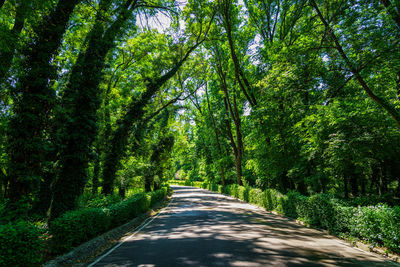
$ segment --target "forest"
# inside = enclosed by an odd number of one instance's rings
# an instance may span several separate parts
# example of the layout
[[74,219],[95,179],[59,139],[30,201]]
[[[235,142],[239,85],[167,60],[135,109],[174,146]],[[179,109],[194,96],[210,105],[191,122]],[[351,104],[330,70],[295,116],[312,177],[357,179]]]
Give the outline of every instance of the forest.
[[169,179],[203,181],[226,186],[234,184],[263,190],[274,189],[283,194],[295,191],[307,197],[322,193],[364,205],[383,203],[392,207],[400,203],[400,2],[393,0],[181,0],[0,0],[0,224],[32,223],[41,229],[64,214],[97,202],[115,203],[136,194],[160,190]]

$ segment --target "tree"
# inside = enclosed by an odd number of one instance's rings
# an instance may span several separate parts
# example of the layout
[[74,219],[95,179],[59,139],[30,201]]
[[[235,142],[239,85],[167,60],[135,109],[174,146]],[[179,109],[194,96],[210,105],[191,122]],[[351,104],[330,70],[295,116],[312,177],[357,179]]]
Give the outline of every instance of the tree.
[[110,141],[110,145],[105,157],[103,173],[103,183],[102,185],[104,194],[110,194],[112,191],[116,171],[121,157],[123,157],[129,134],[133,126],[144,114],[144,108],[149,101],[153,96],[168,80],[174,76],[189,57],[192,52],[206,40],[214,14],[212,14],[204,23],[201,19],[198,32],[195,32],[193,36],[194,40],[188,40],[194,42],[191,46],[186,46],[186,52],[183,50],[180,51],[180,58],[174,60],[171,67],[169,69],[162,71],[164,74],[151,78],[147,78],[145,86],[146,90],[141,96],[131,102],[123,118],[118,121],[116,130],[112,134]]
[[92,144],[97,134],[97,111],[100,105],[99,92],[99,87],[102,77],[102,72],[104,67],[107,54],[114,46],[115,39],[123,30],[123,26],[130,17],[133,11],[137,6],[137,1],[129,0],[123,2],[119,8],[117,19],[107,26],[104,21],[104,15],[112,5],[112,0],[104,0],[100,2],[95,24],[87,37],[87,48],[81,52],[71,72],[70,80],[64,92],[63,101],[64,108],[67,114],[67,121],[65,125],[64,134],[62,138],[63,145],[60,152],[61,161],[60,171],[54,189],[53,204],[51,210],[51,219],[54,219],[66,211],[75,208],[76,198],[81,194],[86,181],[86,171],[90,157]]
[[51,61],[60,45],[70,17],[75,7],[81,1],[77,0],[68,1],[64,0],[60,0],[48,16],[34,31],[36,36],[26,47],[22,53],[24,57],[22,65],[23,70],[13,91],[14,100],[13,109],[13,114],[8,127],[8,145],[9,161],[8,172],[9,188],[7,197],[10,199],[10,209],[15,209],[15,207],[20,201],[27,202],[32,193],[37,189],[40,181],[41,171],[41,164],[46,146],[43,135],[45,127],[49,117],[49,113],[54,105],[55,93],[52,89],[49,81],[53,81],[55,77],[55,68],[52,66]]

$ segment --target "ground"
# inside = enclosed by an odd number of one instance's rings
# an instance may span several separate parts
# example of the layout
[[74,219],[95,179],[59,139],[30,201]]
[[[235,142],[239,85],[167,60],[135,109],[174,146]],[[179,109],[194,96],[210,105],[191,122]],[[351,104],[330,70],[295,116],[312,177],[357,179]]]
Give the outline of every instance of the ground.
[[345,242],[320,231],[302,226],[287,218],[281,217],[267,212],[261,208],[248,204],[227,196],[192,187],[173,186],[174,193],[169,205],[158,214],[137,230],[133,235],[99,257],[87,266],[218,266],[348,266],[399,266],[379,256],[350,246]]

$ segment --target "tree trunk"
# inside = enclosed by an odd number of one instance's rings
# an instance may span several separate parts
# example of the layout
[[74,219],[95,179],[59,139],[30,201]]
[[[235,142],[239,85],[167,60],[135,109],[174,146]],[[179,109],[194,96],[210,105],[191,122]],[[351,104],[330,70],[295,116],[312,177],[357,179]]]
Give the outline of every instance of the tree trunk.
[[362,196],[366,196],[366,178],[364,177],[362,177],[360,181],[361,193]]
[[290,187],[290,182],[289,180],[286,172],[282,172],[279,176],[279,191],[284,192],[282,193],[287,193],[291,186]]
[[51,204],[52,196],[52,191],[51,186],[54,181],[55,174],[51,172],[48,172],[44,174],[42,182],[40,184],[40,189],[37,197],[37,201],[35,202],[34,203],[31,214],[36,214],[45,217],[50,208]]
[[397,186],[396,195],[399,199],[400,197],[400,174],[398,177],[398,182]]
[[149,171],[149,173],[145,174],[144,180],[145,184],[145,190],[146,192],[150,192],[151,191],[154,175],[153,177],[152,171]]
[[242,158],[241,154],[237,156],[235,161],[237,176],[237,183],[238,185],[242,185],[243,184],[242,181]]
[[235,72],[235,76],[241,90],[253,108],[257,103],[256,99],[253,93],[249,83],[242,70],[240,67],[239,61],[236,54],[235,47],[232,36],[232,27],[230,17],[230,5],[231,5],[230,1],[226,1],[224,7],[222,7],[222,11],[225,29],[227,34],[228,41],[230,49],[231,57],[234,64]]
[[[242,185],[242,160],[244,149],[242,140],[241,125],[241,120],[240,115],[238,111],[236,97],[235,92],[233,92],[233,104],[231,103],[230,98],[228,87],[226,79],[226,74],[223,69],[221,59],[218,48],[216,48],[217,64],[217,71],[220,78],[224,95],[224,101],[226,118],[225,121],[228,137],[234,153],[236,170],[237,176],[237,184]],[[228,119],[230,117],[233,121],[235,126],[236,138],[236,143],[235,141],[232,132],[230,123]]]
[[358,195],[358,182],[357,175],[353,172],[352,171],[349,175],[350,179],[351,189],[353,197],[359,196]]
[[343,178],[344,186],[344,198],[347,199],[349,198],[348,181],[348,180],[346,176],[344,174]]
[[[242,172],[241,165],[241,160],[238,160],[239,154],[238,155],[238,150],[232,134],[231,125],[227,117],[225,120],[225,124],[227,132],[228,137],[234,154],[236,171],[237,179],[237,184],[241,185]],[[227,110],[226,112],[226,116],[228,117]]]
[[124,187],[120,186],[119,185],[118,192],[122,199],[125,199],[126,191],[126,189]]
[[242,162],[244,150],[241,128],[241,119],[238,110],[237,106],[236,97],[234,93],[234,103],[233,103],[236,120],[234,120],[235,123],[236,139],[238,154],[236,166],[236,168],[238,172],[238,184],[241,185],[243,184],[242,179]]
[[97,195],[98,193],[99,182],[100,168],[100,155],[97,155],[97,156],[94,162],[94,168],[92,182],[92,194],[93,194]]

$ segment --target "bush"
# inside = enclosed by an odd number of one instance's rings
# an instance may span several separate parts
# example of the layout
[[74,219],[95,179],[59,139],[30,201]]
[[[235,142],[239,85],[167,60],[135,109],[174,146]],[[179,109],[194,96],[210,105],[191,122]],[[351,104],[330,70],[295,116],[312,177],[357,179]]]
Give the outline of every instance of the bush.
[[263,195],[261,190],[259,189],[255,189],[251,188],[249,192],[249,202],[255,204],[259,206],[262,206],[263,201],[262,197]]
[[282,195],[280,192],[274,189],[266,189],[263,193],[262,201],[262,205],[267,211],[271,211],[276,209],[278,206],[278,200]]
[[350,232],[353,235],[374,244],[382,244],[387,247],[396,252],[400,252],[400,207],[398,206],[392,208],[382,204],[378,204],[377,206],[361,207],[356,208],[351,220]]
[[44,242],[40,237],[41,235],[40,230],[35,226],[24,221],[20,221],[15,223],[9,223],[4,225],[0,225],[0,266],[34,266],[41,262],[43,254]]
[[235,184],[230,184],[225,187],[225,193],[229,195],[234,197],[239,198],[239,185]]
[[110,210],[103,208],[87,208],[89,209],[69,211],[54,220],[50,226],[50,233],[52,236],[52,248],[55,253],[60,253],[71,250],[75,246],[96,236],[108,230],[111,224],[113,216],[110,216]]
[[85,207],[90,208],[95,208],[106,207],[120,202],[123,200],[121,196],[119,195],[113,194],[115,195],[108,195],[106,196],[102,195],[98,195],[90,199],[88,199],[85,205]]
[[382,234],[382,238],[384,246],[385,246],[396,252],[400,252],[400,207],[398,206],[393,208],[389,208],[386,206],[382,206],[380,212],[380,227]]
[[111,228],[115,227],[127,222],[142,213],[147,211],[150,207],[163,198],[168,192],[168,187],[162,187],[161,189],[147,194],[145,193],[138,193],[127,199],[118,203],[102,208],[88,208],[80,210],[69,211],[52,221],[50,225],[50,233],[52,236],[52,248],[55,253],[62,253],[70,250],[74,247],[96,236],[105,232]]
[[214,192],[218,192],[219,190],[219,185],[218,184],[210,183],[209,186],[208,186],[210,190]]
[[150,207],[151,197],[143,193],[139,193],[126,200],[116,204],[112,205],[108,208],[110,211],[110,215],[112,219],[111,223],[114,227],[122,224],[128,221],[133,218],[137,217],[139,214],[144,212]]
[[341,235],[345,235],[346,236],[350,234],[350,228],[353,216],[357,208],[352,207],[344,206],[336,202],[333,206],[335,214],[334,217],[336,218],[334,227],[331,232]]
[[239,186],[238,189],[238,195],[239,199],[240,199],[246,202],[249,202],[249,195],[250,187]]
[[152,206],[161,200],[167,195],[169,190],[168,189],[167,187],[162,187],[162,188],[156,191],[151,192],[151,206]]
[[297,203],[298,205],[297,200],[300,196],[300,193],[293,191],[292,191],[285,195],[277,198],[278,202],[278,205],[277,209],[280,213],[292,218],[297,218],[298,214],[296,209]]
[[336,220],[334,215],[335,211],[333,205],[333,197],[329,195],[324,194],[320,194],[314,195],[308,198],[301,196],[299,193],[296,198],[296,210],[299,214],[299,217],[309,224],[320,228],[327,229],[331,231],[335,228]]

